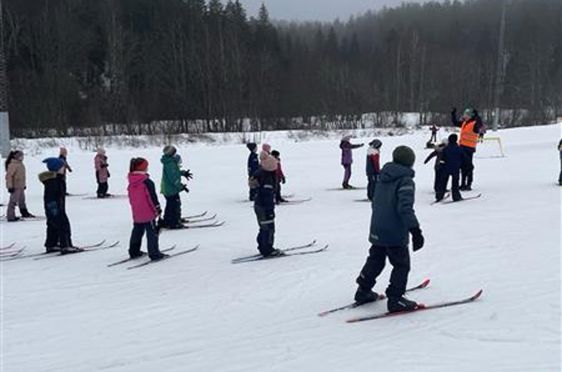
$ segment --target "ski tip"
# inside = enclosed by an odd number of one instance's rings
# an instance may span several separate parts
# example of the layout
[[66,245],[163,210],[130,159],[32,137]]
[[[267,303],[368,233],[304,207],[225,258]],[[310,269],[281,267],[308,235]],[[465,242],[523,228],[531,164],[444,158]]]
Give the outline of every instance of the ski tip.
[[420,288],[425,288],[430,284],[430,280],[431,279],[428,278],[424,279],[420,285]]
[[481,297],[483,293],[483,289],[480,289],[471,299],[471,300],[475,300]]

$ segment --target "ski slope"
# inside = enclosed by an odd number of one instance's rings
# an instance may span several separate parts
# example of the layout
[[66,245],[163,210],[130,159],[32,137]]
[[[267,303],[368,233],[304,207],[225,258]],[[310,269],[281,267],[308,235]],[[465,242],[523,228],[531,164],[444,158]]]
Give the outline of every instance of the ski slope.
[[[132,223],[127,199],[89,200],[76,196],[66,200],[75,244],[90,244],[102,239],[121,241],[118,248],[43,260],[24,259],[1,263],[2,287],[1,372],[32,372],[255,371],[560,371],[561,223],[560,189],[555,184],[560,168],[556,149],[560,136],[560,125],[501,131],[506,158],[488,157],[484,148],[476,160],[475,191],[484,195],[479,200],[432,206],[433,163],[424,166],[426,133],[383,138],[382,160],[389,161],[393,147],[406,143],[416,149],[416,209],[426,240],[426,248],[412,255],[411,285],[429,276],[432,285],[409,296],[424,304],[464,298],[483,288],[483,297],[473,304],[348,325],[348,318],[386,311],[386,303],[378,303],[320,318],[319,312],[351,302],[356,287],[354,281],[368,253],[369,204],[353,201],[365,197],[365,191],[327,191],[341,184],[338,141],[330,140],[295,143],[284,141],[271,144],[280,151],[288,181],[283,193],[294,193],[296,198],[313,197],[311,202],[277,208],[277,246],[281,248],[316,240],[331,247],[321,254],[235,265],[230,264],[233,258],[255,254],[257,226],[251,205],[243,202],[247,194],[245,170],[247,151],[243,145],[203,146],[193,145],[179,149],[185,164],[196,174],[189,195],[183,194],[184,215],[211,211],[227,222],[222,228],[163,232],[160,239],[161,249],[176,243],[181,249],[201,244],[199,251],[134,270],[126,270],[127,265],[108,268],[107,264],[125,258]],[[159,148],[120,150],[109,148],[110,193],[125,194],[128,160],[135,155],[149,158],[152,178],[160,182]],[[26,254],[43,251],[44,221],[0,223],[2,247],[14,241],[27,246]],[[75,171],[68,178],[70,194],[95,193],[93,153],[70,149],[69,162]],[[43,168],[42,159],[59,151],[55,149],[25,159],[28,172],[28,203],[31,212],[42,215],[42,187],[36,176]],[[365,148],[356,150],[352,185],[364,186]],[[384,291],[389,273],[387,269],[374,290]]]

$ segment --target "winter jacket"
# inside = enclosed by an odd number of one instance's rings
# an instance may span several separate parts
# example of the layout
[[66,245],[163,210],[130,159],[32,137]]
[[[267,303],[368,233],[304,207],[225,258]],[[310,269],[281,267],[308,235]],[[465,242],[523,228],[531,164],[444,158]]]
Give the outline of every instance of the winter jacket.
[[371,147],[370,146],[367,152],[366,171],[366,175],[368,176],[372,176],[379,175],[380,173],[380,154],[379,150]]
[[45,209],[47,216],[57,216],[61,213],[66,213],[65,210],[66,183],[64,175],[56,172],[47,171],[39,174],[39,180],[44,184],[44,195],[43,197]]
[[161,163],[163,164],[163,169],[161,183],[161,192],[165,197],[173,196],[178,194],[182,191],[184,186],[181,182],[182,173],[176,157],[168,155],[163,155],[161,159]]
[[444,163],[442,159],[442,156],[444,147],[440,146],[436,147],[434,151],[430,153],[426,159],[425,158],[424,164],[426,164],[434,157],[436,158],[434,166],[434,170],[437,171],[441,169],[442,166],[443,168]]
[[14,188],[15,189],[26,189],[26,171],[25,166],[21,160],[16,159],[12,159],[9,164],[6,171],[5,178],[6,184],[6,188],[10,189]]
[[465,161],[466,156],[464,150],[456,143],[450,143],[443,149],[441,158],[445,171],[449,174],[458,174]]
[[69,164],[68,164],[66,156],[60,154],[59,159],[63,161],[65,165],[64,168],[65,168],[64,172],[66,173],[68,170],[68,172],[72,172],[72,170]]
[[281,161],[278,161],[277,169],[276,172],[277,182],[285,182],[285,176],[282,167]]
[[351,165],[353,162],[352,150],[363,146],[360,144],[352,144],[348,141],[343,141],[342,139],[339,146],[342,151],[341,160],[341,164],[345,166],[347,165]]
[[259,167],[259,161],[258,154],[254,152],[251,152],[248,158],[247,165],[248,177],[252,177],[255,172],[258,171]]
[[414,209],[415,195],[414,170],[399,164],[391,162],[386,164],[383,168],[378,181],[372,206],[372,214],[370,232],[370,241],[372,244],[390,247],[395,246],[408,246],[409,238],[408,232],[419,225]]
[[558,147],[558,149],[560,153],[560,159],[562,159],[562,140],[560,140]]
[[133,221],[140,224],[150,222],[156,219],[159,214],[160,207],[154,184],[147,173],[143,172],[131,172],[128,176],[129,185],[128,186],[128,196],[132,211]]
[[257,190],[257,194],[255,199],[254,204],[263,208],[267,211],[273,211],[275,207],[275,203],[274,199],[276,191],[276,184],[277,180],[276,175],[276,171],[267,171],[261,168],[254,174],[254,178],[258,185]]
[[451,121],[454,126],[461,128],[460,140],[461,146],[475,153],[479,135],[480,135],[482,130],[483,124],[481,117],[476,112],[475,117],[466,121],[458,120],[456,114],[456,110],[451,111]]
[[107,182],[110,175],[108,169],[107,156],[101,154],[97,154],[94,159],[96,174],[96,178],[98,183],[105,183]]

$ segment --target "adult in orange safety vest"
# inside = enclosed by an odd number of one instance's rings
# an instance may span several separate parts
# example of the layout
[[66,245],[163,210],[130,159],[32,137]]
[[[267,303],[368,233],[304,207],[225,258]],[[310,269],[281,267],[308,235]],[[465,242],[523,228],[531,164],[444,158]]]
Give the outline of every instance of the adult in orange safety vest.
[[455,107],[451,113],[451,120],[454,125],[460,128],[459,144],[465,154],[465,162],[461,169],[461,182],[460,191],[468,191],[472,190],[473,174],[474,171],[473,156],[476,151],[479,137],[483,124],[481,119],[476,110],[472,108],[466,108],[460,120],[457,119],[457,112]]

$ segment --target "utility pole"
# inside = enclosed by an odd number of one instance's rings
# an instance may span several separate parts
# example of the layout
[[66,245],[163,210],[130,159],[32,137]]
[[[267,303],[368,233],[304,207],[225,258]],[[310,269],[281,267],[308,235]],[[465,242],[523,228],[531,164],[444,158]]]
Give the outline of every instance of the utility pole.
[[5,158],[7,157],[10,150],[10,132],[9,125],[8,102],[8,85],[6,67],[6,59],[4,45],[4,35],[3,12],[3,7],[2,0],[0,0],[0,155]]
[[494,108],[493,127],[493,131],[497,131],[499,126],[500,116],[500,97],[503,93],[504,89],[505,69],[506,65],[505,44],[505,36],[506,16],[507,0],[502,0],[502,10],[500,24],[498,48],[496,76],[494,94]]

